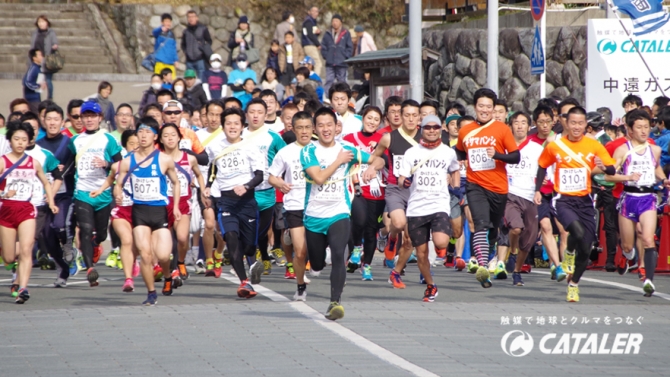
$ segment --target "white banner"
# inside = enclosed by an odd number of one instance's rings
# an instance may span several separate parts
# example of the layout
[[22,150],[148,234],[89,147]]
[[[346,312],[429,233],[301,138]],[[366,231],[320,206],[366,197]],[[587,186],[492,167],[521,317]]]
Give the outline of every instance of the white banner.
[[[614,118],[620,118],[625,114],[622,105],[622,99],[631,93],[642,98],[643,104],[651,107],[654,99],[662,95],[660,85],[667,95],[670,95],[670,73],[667,68],[670,57],[670,23],[655,31],[633,39],[647,63],[658,80],[658,86],[652,77],[617,19],[590,19],[588,23],[588,62],[586,78],[586,105],[588,111],[594,111],[600,107],[607,107],[611,109]],[[630,19],[622,19],[627,30],[632,31],[632,23]]]

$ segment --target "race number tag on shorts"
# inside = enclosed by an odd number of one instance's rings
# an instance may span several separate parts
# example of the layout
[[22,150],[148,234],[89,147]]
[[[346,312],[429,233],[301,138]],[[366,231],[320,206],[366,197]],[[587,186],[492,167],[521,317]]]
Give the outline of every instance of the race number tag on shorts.
[[[188,196],[188,185],[189,185],[187,177],[182,173],[177,173],[177,177],[180,184],[180,195],[181,197]],[[171,181],[168,185],[167,190],[167,195],[170,197],[174,196],[173,195],[173,187]]]
[[159,200],[163,199],[160,193],[160,181],[158,177],[144,178],[133,177],[133,196],[135,200],[144,201],[152,201]]
[[472,171],[479,171],[490,170],[495,169],[496,165],[494,160],[487,155],[486,148],[475,148],[471,149],[468,149],[468,162],[470,167]]
[[587,189],[587,172],[586,168],[559,168],[559,187],[560,191],[565,193],[570,192],[576,192],[583,191]]
[[394,176],[399,177],[400,177],[399,171],[400,171],[404,157],[404,155],[394,155],[393,158],[393,170]]

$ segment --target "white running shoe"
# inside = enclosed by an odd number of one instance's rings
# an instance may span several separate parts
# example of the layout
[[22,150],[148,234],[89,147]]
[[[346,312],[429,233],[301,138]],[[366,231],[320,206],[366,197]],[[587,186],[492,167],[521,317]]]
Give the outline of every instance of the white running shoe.
[[331,254],[331,252],[330,247],[327,247],[326,250],[326,254],[325,261],[326,265],[332,265]]

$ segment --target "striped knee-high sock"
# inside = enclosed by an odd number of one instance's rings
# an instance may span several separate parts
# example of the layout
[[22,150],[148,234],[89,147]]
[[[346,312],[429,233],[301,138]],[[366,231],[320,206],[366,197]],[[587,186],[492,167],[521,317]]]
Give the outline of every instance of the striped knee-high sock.
[[480,266],[487,266],[489,253],[488,230],[482,230],[474,232],[473,241],[475,255]]

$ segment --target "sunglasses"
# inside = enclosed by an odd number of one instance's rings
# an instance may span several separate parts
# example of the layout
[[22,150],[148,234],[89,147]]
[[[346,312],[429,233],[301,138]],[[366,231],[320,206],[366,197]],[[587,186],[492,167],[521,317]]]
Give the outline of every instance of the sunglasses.
[[182,111],[178,110],[174,111],[164,111],[164,114],[169,115],[178,115],[182,113]]
[[421,127],[425,130],[437,130],[441,129],[441,126],[439,125],[428,125]]
[[81,118],[81,115],[70,115],[71,118],[77,120]]

